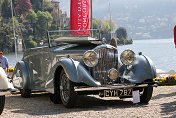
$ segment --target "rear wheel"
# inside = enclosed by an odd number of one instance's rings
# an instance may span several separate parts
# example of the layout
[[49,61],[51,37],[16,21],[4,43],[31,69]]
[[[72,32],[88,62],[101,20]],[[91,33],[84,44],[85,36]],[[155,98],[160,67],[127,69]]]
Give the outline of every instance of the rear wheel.
[[2,113],[4,108],[5,102],[5,96],[0,96],[0,116]]
[[23,61],[20,61],[16,64],[15,69],[13,73],[13,83],[14,87],[20,89],[21,97],[28,98],[32,97],[31,96],[31,89],[30,84],[31,86],[31,81],[29,80],[31,80],[29,75],[27,67],[28,67],[28,64],[27,63]]
[[64,106],[68,108],[74,107],[75,102],[75,98],[74,85],[72,81],[70,81],[70,80],[66,74],[64,70],[62,70],[60,77],[60,92],[61,100]]
[[[26,88],[24,83],[25,79],[27,82],[27,78],[23,75],[25,75],[24,69],[23,71],[22,66],[20,63],[17,63],[16,67],[14,68],[16,68],[13,75],[13,78],[16,78],[13,80],[13,84],[15,88],[20,88],[21,97],[28,98],[32,97],[31,96],[31,90],[29,89],[24,89]],[[27,88],[29,88],[28,86]]]
[[150,86],[143,88],[143,89],[140,93],[141,97],[140,95],[140,102],[143,103],[148,103],[150,100],[152,96],[153,92],[153,87],[151,86]]
[[31,96],[31,90],[29,89],[20,89],[21,96],[25,98],[30,98]]

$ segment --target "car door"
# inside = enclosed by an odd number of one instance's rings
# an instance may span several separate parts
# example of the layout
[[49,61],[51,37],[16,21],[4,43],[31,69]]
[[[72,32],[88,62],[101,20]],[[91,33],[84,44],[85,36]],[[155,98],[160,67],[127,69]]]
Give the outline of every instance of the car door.
[[31,79],[32,77],[31,81],[31,85],[32,89],[41,89],[43,81],[42,76],[42,72],[41,68],[42,62],[42,54],[43,56],[42,51],[42,49],[34,49],[29,53],[31,53],[30,56],[29,61],[29,65],[31,72]]
[[42,69],[42,73],[43,79],[42,77],[43,81],[42,87],[45,88],[46,83],[50,73],[51,67],[52,66],[51,63],[51,53],[49,48],[44,48],[43,50],[43,54],[42,58],[44,58],[42,60],[44,61],[41,62],[42,64],[41,68],[42,66],[41,71]]

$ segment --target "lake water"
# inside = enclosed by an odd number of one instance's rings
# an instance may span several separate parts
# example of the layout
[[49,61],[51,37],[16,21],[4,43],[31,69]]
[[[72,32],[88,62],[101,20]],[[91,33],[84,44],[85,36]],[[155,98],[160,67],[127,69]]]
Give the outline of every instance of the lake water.
[[[15,67],[16,63],[16,58],[15,53],[10,53],[8,54],[4,54],[4,57],[5,55],[8,59],[9,65],[11,67]],[[23,53],[18,53],[18,57],[17,55],[18,59],[19,62],[22,58],[23,56]]]
[[[126,49],[131,49],[137,54],[139,53],[137,52],[142,52],[144,56],[145,55],[151,58],[151,59],[154,63],[156,65],[157,69],[161,69],[167,72],[170,70],[176,70],[176,49],[174,45],[174,40],[172,39],[153,39],[148,40],[134,40],[133,44],[131,45],[120,46],[118,47],[119,53],[119,57],[121,53],[121,52],[125,50]],[[11,67],[15,67],[16,61],[14,52],[10,54],[4,54],[8,59],[9,60],[9,64]],[[21,60],[23,55],[22,53],[20,54],[18,54],[18,60]]]
[[119,46],[119,53],[126,49],[131,49],[137,54],[139,53],[137,52],[142,52],[144,56],[145,55],[148,56],[152,60],[155,65],[157,69],[161,69],[167,72],[171,70],[176,70],[176,49],[174,45],[174,39],[152,39],[150,40],[134,40],[134,43],[131,45]]

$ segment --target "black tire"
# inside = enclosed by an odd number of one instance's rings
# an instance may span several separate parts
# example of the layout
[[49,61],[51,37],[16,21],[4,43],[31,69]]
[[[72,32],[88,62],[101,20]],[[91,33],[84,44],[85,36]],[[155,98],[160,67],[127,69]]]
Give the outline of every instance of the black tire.
[[5,102],[5,96],[0,96],[0,116],[2,113],[4,108]]
[[71,81],[70,80],[66,74],[64,70],[62,70],[60,77],[60,92],[61,100],[63,104],[66,108],[70,108],[74,107],[75,103],[75,99],[76,101],[75,97],[76,97],[74,90],[74,83]]
[[152,86],[148,86],[148,87],[143,88],[143,91],[140,97],[140,103],[148,103],[150,100],[152,96],[153,92],[153,87]]
[[20,89],[21,97],[26,98],[30,98],[31,96],[31,90],[29,89]]
[[59,86],[60,88],[59,80],[60,78],[59,74],[55,76],[56,78],[54,80],[54,94],[50,94],[50,100],[55,104],[61,104],[62,103],[60,95],[60,89]]
[[54,94],[50,94],[50,100],[55,104],[61,104],[62,102],[61,103],[60,93],[56,93]]

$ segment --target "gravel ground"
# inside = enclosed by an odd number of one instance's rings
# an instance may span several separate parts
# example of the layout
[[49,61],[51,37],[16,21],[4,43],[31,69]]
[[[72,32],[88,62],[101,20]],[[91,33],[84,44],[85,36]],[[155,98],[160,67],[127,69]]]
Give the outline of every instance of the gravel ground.
[[61,104],[56,105],[51,102],[48,94],[33,94],[31,98],[21,98],[20,94],[15,94],[7,96],[6,97],[6,103],[4,111],[0,117],[7,118],[13,117],[14,118],[39,117],[44,117],[49,118],[47,117],[68,118],[113,118],[122,117],[126,118],[131,117],[144,117],[148,118],[151,117],[155,118],[168,117],[176,117],[176,86],[171,86],[173,87],[160,87],[154,88],[154,93],[151,101],[147,105],[135,104],[132,103],[132,99],[123,99],[123,100],[116,98],[100,98],[97,96],[80,96],[77,98],[78,100],[77,104],[75,108],[69,109],[66,108]]

